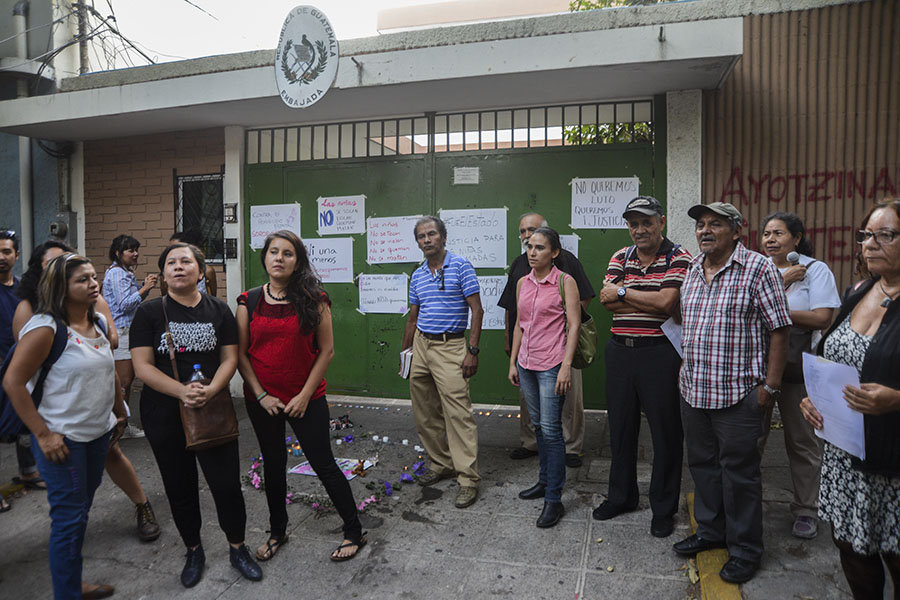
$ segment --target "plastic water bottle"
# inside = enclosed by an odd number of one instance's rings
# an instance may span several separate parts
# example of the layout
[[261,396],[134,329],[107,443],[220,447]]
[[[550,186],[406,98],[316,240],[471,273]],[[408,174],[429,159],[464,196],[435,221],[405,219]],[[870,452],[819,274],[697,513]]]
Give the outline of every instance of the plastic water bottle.
[[188,382],[197,382],[204,383],[206,382],[206,378],[201,370],[201,364],[193,364],[193,372]]

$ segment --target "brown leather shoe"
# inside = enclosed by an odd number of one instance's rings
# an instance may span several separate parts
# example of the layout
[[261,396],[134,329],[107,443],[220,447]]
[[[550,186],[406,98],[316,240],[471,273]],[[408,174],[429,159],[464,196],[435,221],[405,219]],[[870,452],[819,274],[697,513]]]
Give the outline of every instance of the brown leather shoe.
[[105,598],[112,596],[116,589],[112,586],[104,584],[91,584],[82,582],[82,594],[81,596],[83,600],[93,600]]
[[142,504],[136,505],[136,515],[138,535],[141,541],[148,542],[156,540],[160,535],[161,531],[151,505],[149,500]]

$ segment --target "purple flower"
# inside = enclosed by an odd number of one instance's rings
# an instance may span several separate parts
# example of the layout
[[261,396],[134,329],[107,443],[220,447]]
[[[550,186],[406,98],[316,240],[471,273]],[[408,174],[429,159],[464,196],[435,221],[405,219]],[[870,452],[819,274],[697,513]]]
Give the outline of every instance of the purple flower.
[[404,482],[411,482],[414,480],[413,479],[412,475],[406,472],[405,472],[400,475],[400,480]]
[[351,434],[344,437],[343,440],[346,443],[352,443],[354,440],[354,436]]
[[390,482],[386,481],[384,483],[385,490],[385,494],[388,496],[392,496],[393,490],[393,488]]
[[418,461],[412,466],[412,470],[414,474],[418,476],[422,476],[426,471],[425,464],[424,466],[424,461]]
[[315,510],[319,509],[320,505],[318,502],[314,502],[311,504],[311,508]]

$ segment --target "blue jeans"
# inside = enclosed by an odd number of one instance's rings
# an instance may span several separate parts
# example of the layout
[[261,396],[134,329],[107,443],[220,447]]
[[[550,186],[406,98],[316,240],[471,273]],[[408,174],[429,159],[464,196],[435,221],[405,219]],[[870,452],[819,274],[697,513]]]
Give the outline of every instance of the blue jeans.
[[47,495],[50,506],[51,528],[49,547],[49,561],[55,600],[80,600],[82,576],[82,547],[90,509],[95,492],[101,483],[109,442],[109,433],[89,442],[75,442],[68,439],[64,440],[69,450],[69,455],[65,463],[59,464],[47,461],[36,439],[32,436],[32,451],[48,490]]
[[534,426],[540,464],[539,483],[546,485],[545,502],[561,502],[561,495],[565,480],[565,444],[562,431],[561,417],[565,396],[557,395],[555,388],[560,365],[544,371],[528,370],[517,364],[519,376],[520,388],[525,399],[531,421]]

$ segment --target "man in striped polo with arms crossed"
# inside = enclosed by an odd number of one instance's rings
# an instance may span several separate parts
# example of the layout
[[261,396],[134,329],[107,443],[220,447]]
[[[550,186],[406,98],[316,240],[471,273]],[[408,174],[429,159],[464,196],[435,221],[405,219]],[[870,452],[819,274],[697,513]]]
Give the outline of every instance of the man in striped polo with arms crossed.
[[[477,472],[477,430],[472,413],[468,379],[476,373],[483,314],[479,286],[474,269],[469,261],[446,250],[446,227],[441,220],[432,215],[417,220],[414,237],[427,260],[414,271],[410,281],[409,298],[410,310],[403,338],[403,349],[412,347],[413,355],[410,372],[410,392],[417,431],[431,462],[430,468],[417,480],[420,485],[426,486],[456,475],[459,486],[455,504],[460,509],[475,503],[480,477]],[[470,308],[472,312],[471,327],[468,344],[464,336]]]
[[653,516],[650,531],[654,537],[667,537],[672,533],[680,495],[682,444],[678,376],[681,358],[660,327],[671,315],[678,315],[680,291],[691,257],[689,253],[663,236],[665,221],[661,204],[654,197],[638,196],[627,205],[623,215],[634,244],[616,252],[610,261],[600,299],[606,309],[613,313],[612,335],[605,348],[606,374],[606,395],[612,459],[607,499],[592,512],[596,520],[606,520],[637,508],[639,499],[637,479],[637,451],[642,407],[647,418],[653,445],[653,462],[649,498]]

